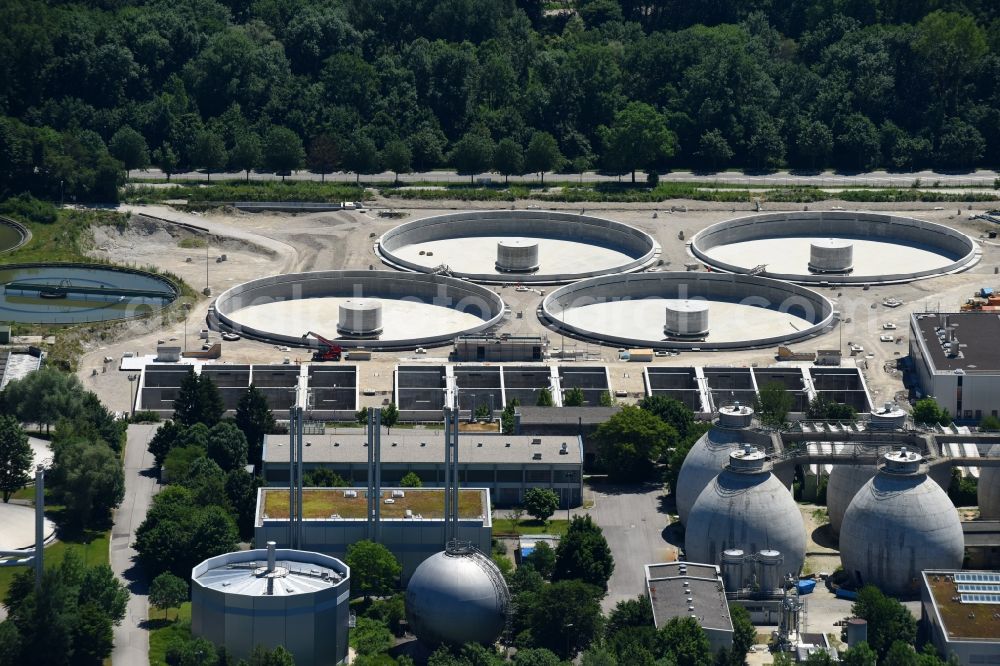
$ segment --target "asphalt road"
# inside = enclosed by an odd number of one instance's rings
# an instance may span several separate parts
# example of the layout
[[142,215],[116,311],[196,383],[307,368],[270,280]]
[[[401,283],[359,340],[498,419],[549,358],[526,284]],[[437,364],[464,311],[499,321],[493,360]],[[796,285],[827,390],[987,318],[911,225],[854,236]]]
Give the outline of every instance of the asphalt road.
[[[988,170],[979,170],[965,173],[944,173],[925,171],[904,174],[879,171],[851,174],[845,174],[829,171],[807,173],[780,171],[763,174],[747,174],[729,171],[713,173],[676,171],[658,176],[661,182],[689,182],[762,187],[814,186],[832,188],[861,186],[888,187],[910,187],[918,184],[924,187],[992,187],[1000,172]],[[430,172],[399,174],[398,179],[402,184],[418,182],[470,183],[469,175],[462,176],[451,170],[437,170]],[[629,174],[621,177],[591,172],[580,174],[565,174],[545,173],[545,180],[572,181],[585,183],[629,181]],[[353,183],[358,179],[355,173],[316,174],[306,171],[294,171],[285,180],[342,182]],[[165,179],[166,175],[158,169],[132,171],[131,181],[156,180]],[[365,175],[360,179],[365,183],[392,183],[397,177],[391,171]],[[255,181],[273,181],[283,179],[272,173],[251,172],[248,179]],[[539,174],[529,174],[522,176],[510,176],[510,182],[538,184]],[[502,184],[505,178],[492,172],[476,175],[476,180]],[[205,173],[195,171],[171,175],[172,179],[206,179]],[[210,174],[216,180],[247,178],[246,172]],[[645,182],[646,174],[640,171],[636,173],[636,182]]]
[[148,581],[135,560],[136,552],[132,546],[135,540],[136,530],[144,520],[153,496],[159,487],[153,471],[153,456],[148,451],[148,444],[159,425],[129,425],[128,430],[124,464],[125,480],[125,499],[114,513],[114,522],[110,547],[110,563],[114,572],[127,586],[131,594],[124,621],[114,631],[114,646],[111,661],[117,666],[144,666],[148,664],[149,634],[146,624],[148,616]]
[[645,579],[644,568],[646,564],[676,560],[676,550],[664,537],[664,531],[670,521],[668,515],[660,510],[660,498],[665,495],[662,486],[653,484],[648,486],[596,486],[591,488],[594,505],[589,512],[595,523],[601,527],[611,549],[616,566],[608,585],[608,592],[602,603],[602,609],[607,613],[620,601],[631,599],[645,593]]

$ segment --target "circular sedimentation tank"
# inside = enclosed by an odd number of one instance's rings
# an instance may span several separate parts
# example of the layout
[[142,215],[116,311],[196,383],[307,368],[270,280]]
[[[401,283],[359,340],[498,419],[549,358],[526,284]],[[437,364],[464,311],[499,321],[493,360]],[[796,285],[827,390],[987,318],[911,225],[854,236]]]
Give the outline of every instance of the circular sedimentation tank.
[[[808,338],[827,331],[835,324],[834,305],[821,294],[801,286],[782,281],[744,275],[682,272],[658,273],[620,274],[592,278],[561,287],[548,294],[542,302],[541,315],[552,328],[567,335],[617,346],[712,350],[743,349],[774,346]],[[679,313],[684,321],[707,330],[689,339],[665,333],[663,312],[683,301],[700,303],[698,312]],[[709,330],[707,323],[710,311],[713,323]]]
[[668,301],[665,306],[665,320],[664,333],[667,337],[686,338],[704,338],[709,333],[709,304],[704,301],[686,300]]
[[373,337],[379,335],[382,331],[382,302],[359,299],[349,299],[339,305],[338,311],[339,315],[337,329],[340,334],[347,337]]
[[[1000,520],[1000,467],[980,467],[980,473],[977,492],[981,520]],[[990,457],[1000,457],[1000,444],[993,444],[986,454]]]
[[418,275],[387,271],[324,271],[271,276],[241,284],[221,294],[215,302],[213,317],[224,328],[258,340],[290,346],[306,346],[311,340],[302,338],[308,332],[314,332],[344,347],[364,347],[368,349],[405,349],[451,343],[456,336],[484,331],[496,325],[502,320],[505,306],[501,298],[490,289],[461,280],[440,275]]
[[840,533],[841,558],[844,569],[855,585],[874,584],[888,595],[911,595],[919,591],[920,572],[927,569],[961,569],[964,555],[964,537],[958,512],[943,489],[927,475],[927,468],[920,454],[903,449],[885,455],[883,464],[876,475],[857,492],[844,515]]
[[619,222],[585,215],[539,210],[495,210],[462,212],[425,218],[403,224],[384,234],[377,242],[376,251],[386,264],[402,270],[425,273],[441,273],[485,283],[567,283],[593,276],[641,270],[653,264],[660,256],[661,247],[649,234]]
[[0,253],[10,251],[15,249],[27,242],[30,238],[30,232],[21,224],[11,219],[0,217]]
[[843,464],[834,465],[830,473],[827,486],[827,509],[830,527],[834,533],[839,535],[844,515],[855,495],[877,472],[877,466],[873,464],[866,464],[852,465]]
[[176,287],[167,279],[147,272],[98,264],[54,264],[33,263],[0,266],[0,321],[48,324],[72,324],[126,319],[147,315],[168,305],[175,300],[178,294]]
[[511,598],[502,574],[490,559],[476,549],[450,549],[433,555],[418,566],[408,582],[405,596],[406,616],[411,629],[421,642],[429,646],[445,645],[460,646],[469,643],[493,645],[504,629]]
[[501,239],[497,244],[497,252],[496,267],[498,271],[514,273],[529,273],[539,270],[539,257],[538,242],[534,240],[521,238]]
[[787,574],[797,575],[803,565],[805,554],[805,530],[801,514],[791,494],[772,473],[770,461],[762,451],[747,445],[729,455],[729,465],[701,493],[689,512],[685,534],[685,554],[689,561],[719,565],[724,550],[738,549],[750,554],[759,554],[763,551],[777,551],[783,561],[776,575],[779,580]]
[[770,213],[732,219],[708,227],[692,238],[691,251],[696,257],[717,271],[745,274],[753,272],[764,276],[806,284],[849,285],[899,283],[966,270],[980,260],[981,251],[969,236],[947,226],[918,219],[870,212],[814,211]]
[[718,417],[709,430],[696,441],[687,454],[678,473],[677,486],[674,490],[675,501],[680,521],[685,525],[692,506],[700,494],[725,467],[728,463],[730,454],[748,444],[763,446],[768,442],[768,438],[750,429],[754,414],[753,410],[745,405],[736,404],[720,408]]

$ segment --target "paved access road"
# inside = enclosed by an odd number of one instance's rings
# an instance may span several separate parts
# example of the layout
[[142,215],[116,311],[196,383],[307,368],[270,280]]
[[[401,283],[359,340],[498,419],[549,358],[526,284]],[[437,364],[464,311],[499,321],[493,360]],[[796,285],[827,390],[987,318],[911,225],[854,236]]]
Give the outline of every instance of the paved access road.
[[153,496],[159,487],[153,471],[153,456],[148,451],[148,445],[159,425],[128,425],[124,466],[125,480],[125,500],[115,511],[110,550],[110,563],[114,572],[127,586],[131,594],[124,621],[114,631],[114,646],[111,659],[115,666],[144,666],[148,664],[149,634],[145,626],[148,615],[148,582],[135,560],[137,554],[133,547],[136,531],[145,518]]
[[645,593],[645,579],[644,568],[646,564],[676,560],[676,549],[664,539],[664,531],[670,521],[668,515],[660,509],[661,498],[666,494],[661,485],[651,484],[647,486],[595,486],[591,488],[594,505],[589,512],[595,523],[601,527],[610,547],[615,563],[615,568],[608,587],[608,592],[602,603],[602,608],[606,614],[620,601],[631,599]]
[[[731,171],[712,173],[676,171],[658,176],[661,182],[713,183],[751,187],[811,186],[837,188],[861,186],[878,187],[911,187],[918,183],[923,187],[992,187],[1000,172],[989,170],[980,170],[964,173],[938,173],[930,170],[910,173],[890,173],[885,171],[851,174],[842,174],[831,171],[805,173],[778,171],[765,174],[747,174]],[[462,176],[451,170],[436,170],[431,172],[400,174],[397,181],[404,184],[417,182],[470,183],[469,175]],[[545,173],[546,181],[554,180],[586,183],[628,181],[631,175],[620,177],[594,172],[579,174]],[[287,176],[287,180],[324,181],[354,183],[358,177],[352,173],[334,173],[323,176],[306,171],[296,171]],[[166,179],[166,175],[157,169],[132,171],[131,181]],[[361,178],[366,183],[394,183],[398,178],[391,171],[366,175]],[[197,180],[205,179],[204,173],[194,171],[171,175],[172,179]],[[282,180],[275,173],[249,173],[249,180],[260,181]],[[512,177],[508,180],[515,183],[539,183],[538,173]],[[504,183],[504,178],[497,174],[484,173],[476,176],[479,182]],[[232,180],[246,178],[245,172],[212,174],[217,180]],[[636,173],[636,182],[645,183],[647,175],[640,171]]]

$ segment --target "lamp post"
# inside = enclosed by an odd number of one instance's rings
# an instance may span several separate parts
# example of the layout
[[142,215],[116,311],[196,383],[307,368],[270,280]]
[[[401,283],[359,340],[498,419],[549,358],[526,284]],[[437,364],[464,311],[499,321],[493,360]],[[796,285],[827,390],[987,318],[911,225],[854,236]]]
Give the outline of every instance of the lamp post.
[[135,401],[134,388],[136,380],[140,377],[138,373],[128,374],[128,380],[130,384],[130,395],[131,399],[130,408],[130,417],[134,417],[135,409]]

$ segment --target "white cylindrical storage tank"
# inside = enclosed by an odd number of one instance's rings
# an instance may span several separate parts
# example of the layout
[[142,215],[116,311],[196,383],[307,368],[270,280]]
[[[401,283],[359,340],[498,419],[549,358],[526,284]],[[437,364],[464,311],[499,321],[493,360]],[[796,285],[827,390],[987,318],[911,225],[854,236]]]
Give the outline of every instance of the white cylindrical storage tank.
[[720,408],[718,418],[709,431],[699,438],[689,451],[682,464],[674,492],[675,501],[680,521],[686,525],[688,515],[696,499],[705,488],[728,465],[730,453],[748,443],[763,446],[769,439],[748,429],[752,423],[754,411],[745,405],[737,404]]
[[688,516],[685,537],[686,558],[690,561],[718,565],[725,550],[736,549],[758,554],[764,551],[778,551],[783,563],[776,567],[779,580],[787,574],[798,575],[805,558],[805,529],[800,511],[791,494],[771,472],[770,462],[763,452],[747,446],[730,454],[730,464],[699,495]]
[[224,554],[204,561],[192,569],[191,603],[191,632],[225,649],[235,658],[248,659],[259,644],[269,649],[282,645],[294,655],[297,663],[331,666],[347,663],[348,644],[350,569],[336,558],[313,552],[282,549],[274,550],[272,557],[265,548]]
[[857,465],[840,464],[834,465],[828,479],[827,492],[827,510],[831,529],[836,534],[840,533],[843,517],[855,495],[877,472],[876,465],[861,464]]
[[676,299],[668,301],[665,307],[665,320],[664,333],[669,337],[705,337],[709,331],[709,302],[701,300]]
[[505,272],[533,272],[539,269],[539,253],[537,241],[524,238],[510,238],[498,241],[496,266],[497,270]]
[[770,593],[783,588],[783,574],[781,573],[783,561],[783,557],[780,551],[767,549],[759,552],[756,556],[757,561],[758,579],[759,588],[762,593]]
[[[978,484],[978,502],[981,520],[1000,520],[1000,467],[981,466]],[[994,444],[987,452],[987,457],[1000,457],[1000,444]]]
[[338,334],[351,337],[374,336],[382,332],[382,304],[376,300],[356,299],[348,299],[339,305]]
[[431,556],[419,565],[408,581],[405,598],[407,620],[413,633],[426,645],[431,647],[443,644],[459,646],[469,643],[492,645],[504,630],[510,603],[509,592],[502,574],[490,558],[475,549],[450,549]]
[[905,427],[907,413],[893,402],[886,402],[882,408],[876,409],[870,412],[869,427],[870,430],[888,430],[901,429]]
[[840,534],[841,559],[846,573],[856,585],[874,584],[888,595],[911,595],[919,591],[920,572],[927,569],[961,569],[964,553],[964,537],[958,512],[943,489],[929,477],[922,456],[905,449],[885,455],[885,461],[878,472],[854,497],[844,516]]
[[847,273],[853,269],[853,243],[848,240],[830,239],[814,240],[810,245],[810,256],[808,267],[811,272],[818,273]]
[[726,592],[736,592],[744,587],[744,579],[743,570],[745,554],[741,549],[728,549],[722,552],[720,568]]

